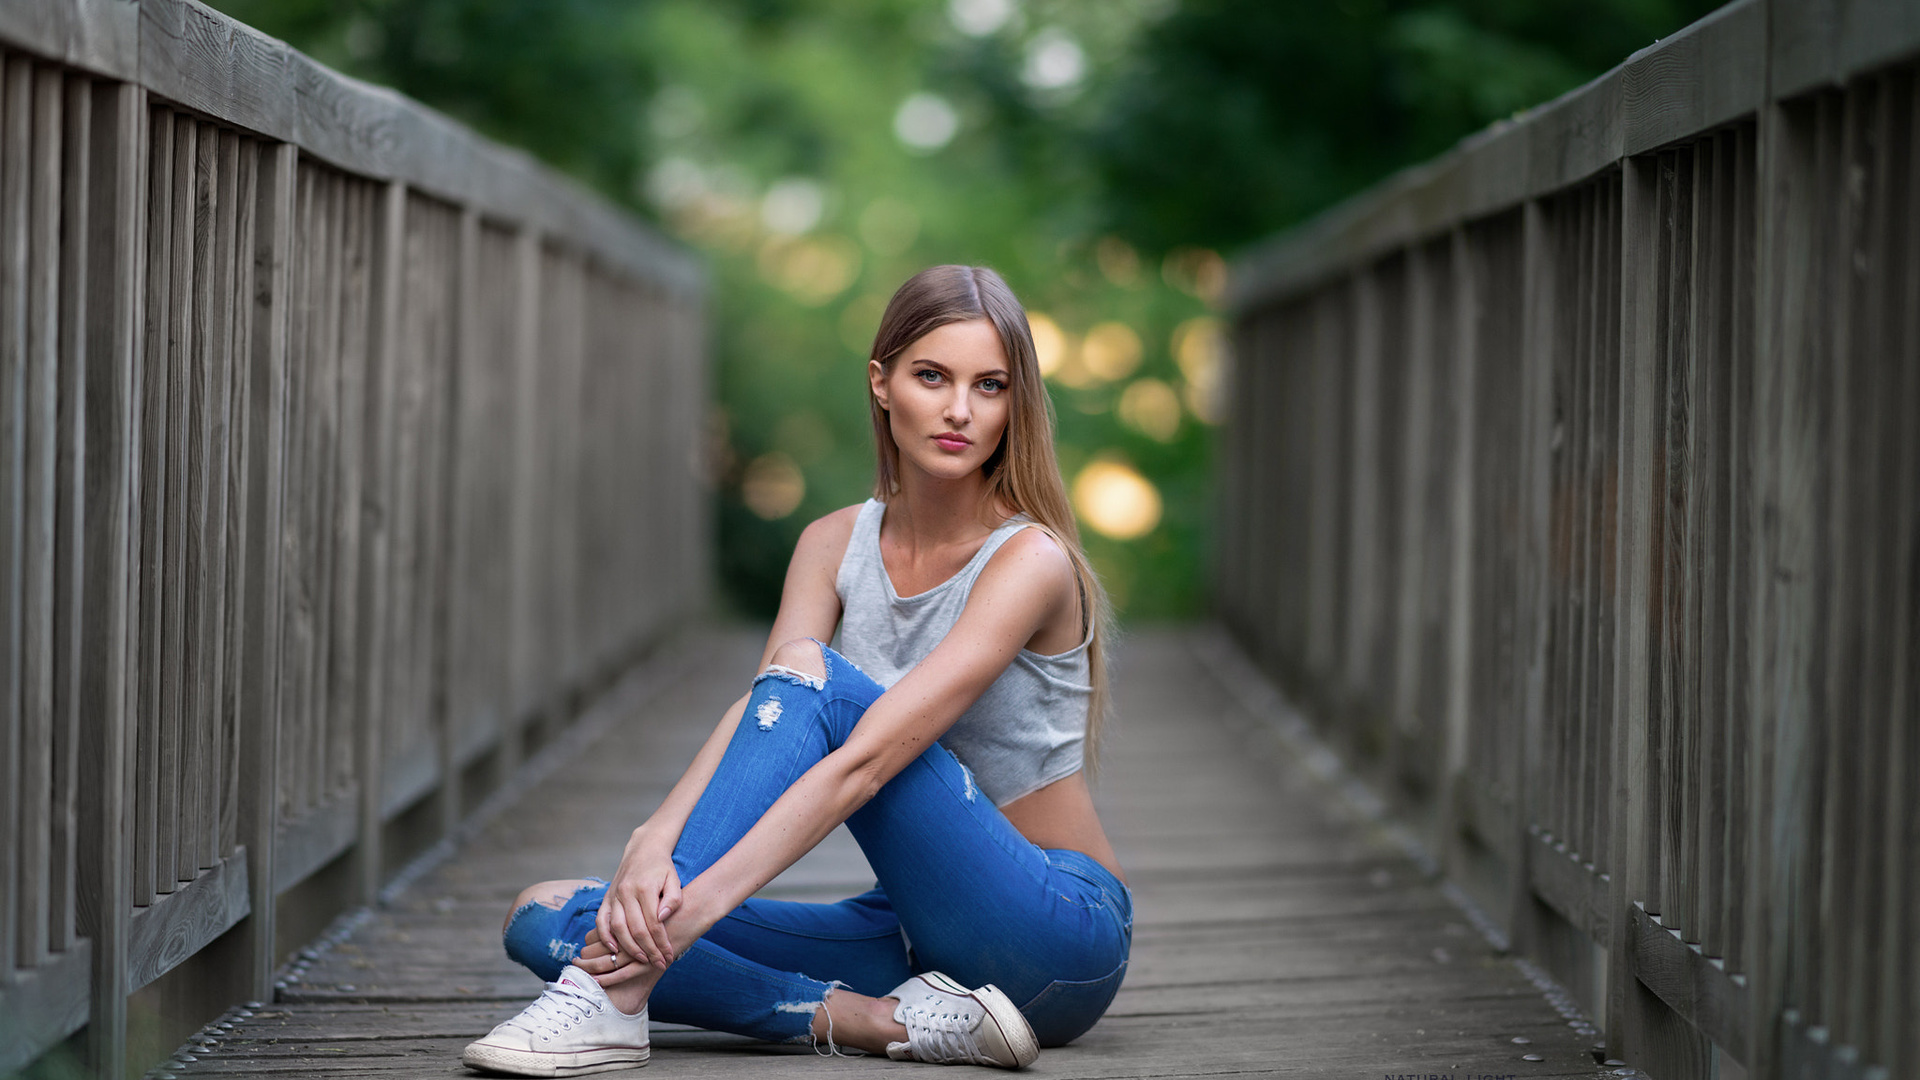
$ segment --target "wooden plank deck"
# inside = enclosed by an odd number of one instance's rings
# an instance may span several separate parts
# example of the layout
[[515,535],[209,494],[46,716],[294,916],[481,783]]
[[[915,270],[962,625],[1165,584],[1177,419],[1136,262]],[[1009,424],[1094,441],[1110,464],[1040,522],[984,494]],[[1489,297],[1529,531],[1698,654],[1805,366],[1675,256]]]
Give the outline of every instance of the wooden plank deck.
[[[1108,1017],[1071,1047],[1045,1051],[1030,1073],[1038,1077],[1307,1076],[1367,1078],[1610,1077],[1632,1074],[1593,1063],[1591,1029],[1564,1017],[1513,963],[1497,955],[1415,863],[1362,824],[1209,669],[1194,659],[1221,639],[1191,630],[1134,633],[1119,652],[1118,718],[1098,796],[1137,897],[1133,967]],[[305,1077],[471,1075],[457,1062],[461,1046],[529,1001],[540,983],[502,955],[497,928],[514,894],[529,881],[611,870],[627,833],[661,797],[755,661],[760,637],[731,631],[689,639],[652,667],[657,676],[570,761],[480,827],[466,845],[320,949],[267,1006],[230,1014],[209,1044],[190,1043],[165,1073]],[[707,1077],[763,1075],[854,1076],[902,1066],[882,1060],[812,1058],[805,1047],[773,1046],[713,1033],[655,1026],[652,1074]],[[869,886],[870,873],[844,829],[768,889],[771,895],[832,900]]]

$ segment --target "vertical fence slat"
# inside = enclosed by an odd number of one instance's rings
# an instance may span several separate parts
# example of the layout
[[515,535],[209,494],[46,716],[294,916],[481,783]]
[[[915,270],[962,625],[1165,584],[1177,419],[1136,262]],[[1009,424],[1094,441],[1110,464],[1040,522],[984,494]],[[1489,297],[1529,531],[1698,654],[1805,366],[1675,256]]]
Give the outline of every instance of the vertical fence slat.
[[57,466],[60,183],[63,83],[59,69],[41,65],[33,71],[25,301],[26,349],[22,421],[22,495],[20,703],[16,844],[13,854],[18,873],[14,963],[22,967],[37,967],[47,955],[49,917],[47,867],[50,855],[53,752],[53,687],[54,545]]
[[82,624],[80,699],[81,724],[80,783],[88,794],[79,801],[80,854],[76,930],[90,940],[93,964],[86,1052],[95,1075],[115,1077],[125,1074],[127,897],[134,871],[134,847],[126,827],[131,806],[125,776],[130,743],[135,599],[139,579],[135,562],[136,484],[139,466],[141,278],[145,265],[147,135],[151,124],[142,90],[135,86],[102,81],[91,85],[89,221],[85,413],[87,440],[83,538],[86,618]]
[[192,341],[195,194],[194,190],[198,129],[195,122],[177,117],[173,130],[174,142],[171,216],[170,301],[164,316],[168,331],[160,372],[167,405],[164,424],[169,497],[163,507],[165,559],[160,568],[158,595],[161,609],[159,694],[157,846],[155,893],[169,894],[175,891],[183,863],[183,791],[192,780],[184,774],[186,740],[191,732],[185,716],[189,644],[186,637],[188,516],[196,494],[190,479],[194,465],[191,455]]
[[[1920,928],[1910,914],[1913,898],[1920,895],[1920,738],[1912,719],[1920,714],[1920,574],[1912,553],[1920,550],[1920,500],[1910,496],[1920,488],[1920,434],[1913,423],[1893,423],[1889,429],[1893,467],[1882,471],[1886,505],[1892,516],[1887,529],[1892,623],[1888,636],[1890,685],[1887,697],[1886,799],[1882,806],[1886,832],[1880,925],[1873,930],[1884,951],[1883,978],[1876,992],[1880,1025],[1891,1036],[1905,1029],[1920,1007]],[[1896,359],[1888,402],[1892,418],[1920,416],[1920,253],[1920,199],[1912,194],[1920,178],[1920,77],[1909,71],[1893,81],[1888,94],[1885,189],[1892,199],[1886,235],[1890,247],[1885,313],[1887,328],[1886,356]],[[1896,1053],[1886,1063],[1895,1076],[1920,1072],[1920,1037],[1895,1041]]]
[[1729,721],[1722,749],[1730,768],[1727,814],[1730,832],[1721,893],[1728,907],[1724,957],[1731,971],[1748,972],[1747,927],[1751,890],[1747,853],[1752,832],[1751,766],[1746,749],[1757,736],[1753,703],[1749,695],[1753,610],[1753,514],[1757,474],[1754,467],[1754,444],[1757,419],[1753,387],[1757,367],[1754,356],[1755,282],[1758,167],[1754,126],[1741,124],[1733,138],[1733,189],[1726,208],[1729,242],[1725,255],[1734,267],[1729,332],[1729,443],[1731,454],[1726,526],[1729,531],[1726,616],[1730,636],[1727,643],[1726,698]]
[[[1646,661],[1652,622],[1649,552],[1654,534],[1652,521],[1654,436],[1652,360],[1657,329],[1657,278],[1646,270],[1659,252],[1658,164],[1643,158],[1623,161],[1621,184],[1620,366],[1616,376],[1620,392],[1621,496],[1616,506],[1615,601],[1619,614],[1615,624],[1616,654],[1622,659],[1613,672],[1614,698],[1620,710],[1609,793],[1613,856],[1608,904],[1613,912],[1625,915],[1636,902],[1653,895],[1649,786],[1651,672]],[[1638,1035],[1638,1002],[1634,981],[1624,974],[1633,971],[1629,927],[1621,926],[1609,945],[1609,971],[1623,973],[1610,979],[1607,1013],[1609,1047],[1631,1046]]]
[[191,211],[185,221],[193,238],[186,337],[179,374],[186,399],[182,580],[180,584],[183,664],[168,676],[180,684],[179,751],[182,770],[176,879],[190,881],[208,861],[206,846],[207,793],[210,787],[207,732],[208,678],[212,649],[207,605],[211,590],[210,500],[215,393],[213,318],[217,299],[214,225],[218,212],[217,162],[219,130],[211,123],[196,123],[192,155]]
[[207,206],[208,275],[202,286],[204,330],[198,335],[207,371],[207,421],[203,575],[200,605],[204,657],[200,666],[199,740],[207,774],[201,788],[198,844],[201,869],[217,866],[223,860],[225,841],[221,830],[225,792],[231,775],[226,747],[224,686],[231,642],[227,633],[228,538],[230,533],[229,470],[232,447],[233,342],[238,234],[239,138],[232,130],[203,130],[203,139],[210,144],[202,159],[208,167],[211,205]]
[[[233,240],[225,258],[233,268],[231,319],[226,345],[230,383],[227,415],[229,419],[225,526],[226,566],[222,637],[227,642],[223,672],[219,681],[220,767],[221,784],[218,811],[219,857],[223,860],[250,842],[242,834],[242,791],[247,764],[242,732],[258,730],[265,720],[245,704],[244,671],[262,661],[258,643],[268,636],[265,626],[247,621],[245,601],[249,577],[246,554],[258,533],[251,529],[250,468],[255,430],[251,422],[251,350],[256,289],[255,238],[258,222],[260,143],[250,138],[236,137],[233,197]],[[260,875],[249,855],[249,880]]]
[[389,182],[370,201],[367,326],[362,394],[348,402],[364,422],[363,449],[365,504],[371,512],[361,516],[355,543],[363,552],[359,580],[354,583],[359,622],[353,662],[361,679],[353,704],[358,715],[355,769],[359,784],[358,893],[363,903],[375,900],[382,877],[382,768],[386,728],[394,721],[385,693],[388,658],[387,622],[392,526],[395,511],[391,473],[393,409],[399,348],[399,313],[406,228],[407,190],[404,184]]
[[129,699],[135,735],[129,769],[132,778],[133,868],[129,881],[133,906],[151,903],[159,870],[159,722],[163,665],[160,651],[164,630],[161,590],[165,544],[163,522],[167,496],[166,409],[168,345],[165,314],[171,306],[172,193],[174,136],[172,111],[157,106],[150,111],[148,148],[145,270],[144,341],[137,365],[140,408],[138,466],[134,471],[137,582],[129,603],[129,619],[135,638],[129,661],[135,685]]
[[70,75],[63,80],[63,126],[58,338],[58,456],[55,489],[54,641],[52,706],[54,728],[49,879],[49,953],[64,953],[74,946],[76,934],[78,740],[81,720],[79,694],[82,665],[80,638],[84,617],[84,540],[86,348],[90,169],[92,84],[84,77]]
[[277,828],[281,819],[281,752],[286,709],[280,687],[287,639],[285,589],[289,547],[297,539],[286,531],[286,467],[289,455],[289,358],[293,308],[298,307],[293,274],[298,155],[293,145],[277,144],[261,149],[256,194],[256,226],[250,250],[256,286],[248,298],[253,317],[244,360],[248,368],[246,404],[249,429],[256,436],[255,451],[247,458],[248,533],[257,540],[245,547],[245,581],[241,604],[253,661],[244,666],[239,700],[248,732],[242,742],[240,814],[248,850],[251,915],[246,924],[249,981],[253,993],[263,998],[270,991],[276,958]]
[[[24,715],[23,702],[25,508],[27,371],[30,360],[27,327],[32,115],[32,64],[0,52],[0,836],[15,837],[22,824],[21,789]],[[0,861],[0,973],[15,969],[22,882],[18,861],[10,850]]]

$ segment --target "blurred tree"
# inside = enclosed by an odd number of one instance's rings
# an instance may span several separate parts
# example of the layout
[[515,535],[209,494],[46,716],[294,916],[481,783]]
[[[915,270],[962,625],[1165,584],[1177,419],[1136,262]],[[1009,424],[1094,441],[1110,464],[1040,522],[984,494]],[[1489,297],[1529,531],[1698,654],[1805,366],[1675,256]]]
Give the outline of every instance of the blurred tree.
[[772,611],[793,542],[807,520],[867,495],[873,475],[863,376],[865,353],[887,297],[909,274],[933,262],[987,263],[1002,271],[1033,312],[1059,416],[1062,463],[1094,558],[1123,612],[1133,617],[1193,615],[1203,603],[1212,395],[1218,380],[1220,251],[1251,242],[1496,119],[1578,84],[1705,9],[1700,0],[1464,0],[1451,4],[1359,0],[681,0],[215,0],[217,6],[351,74],[394,87],[569,171],[703,250],[712,265],[721,574],[728,597],[751,613]]
[[1400,168],[1432,157],[1474,131],[1582,84],[1720,5],[1718,0],[1578,0],[1549,4],[1520,0],[1337,0],[1186,0],[1141,35],[1139,49],[1089,140],[1104,181],[1106,225],[1151,251],[1195,243],[1233,249],[1296,222]]
[[220,0],[213,5],[246,23],[285,40],[324,63],[368,81],[390,86],[460,119],[493,138],[524,149],[616,197],[626,198],[642,161],[644,147],[634,140],[636,105],[655,85],[650,52],[628,35],[630,3],[614,0]]

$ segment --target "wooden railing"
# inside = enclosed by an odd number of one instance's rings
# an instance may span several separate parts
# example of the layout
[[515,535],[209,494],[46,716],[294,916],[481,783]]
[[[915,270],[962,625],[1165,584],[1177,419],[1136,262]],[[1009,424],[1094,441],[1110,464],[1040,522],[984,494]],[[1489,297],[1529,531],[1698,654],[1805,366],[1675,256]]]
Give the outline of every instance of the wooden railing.
[[1756,1077],[1920,1076],[1920,527],[1920,9],[1906,0],[1739,0],[1579,91],[1487,132],[1258,250],[1235,267],[1236,363],[1220,493],[1217,606],[1250,653],[1418,820],[1429,820],[1445,867],[1603,1023],[1610,1052],[1663,1078],[1706,1076],[1730,1058]]
[[351,898],[370,899],[398,855],[382,850],[390,823],[411,810],[450,828],[475,798],[704,594],[706,501],[696,470],[703,396],[703,275],[694,259],[578,187],[393,93],[357,84],[190,0],[25,0],[0,5],[0,928],[0,1074],[86,1027],[97,1074],[122,1073],[128,996],[237,927],[246,968],[242,998],[271,991],[276,901],[327,865],[351,867]]

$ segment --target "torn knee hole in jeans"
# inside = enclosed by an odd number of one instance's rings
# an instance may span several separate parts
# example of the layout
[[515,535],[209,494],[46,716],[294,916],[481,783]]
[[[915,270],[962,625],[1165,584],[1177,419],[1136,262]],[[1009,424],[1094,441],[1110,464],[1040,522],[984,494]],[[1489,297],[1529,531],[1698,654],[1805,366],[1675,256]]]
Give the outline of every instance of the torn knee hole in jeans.
[[767,666],[755,679],[756,685],[761,681],[771,677],[819,691],[825,689],[825,675],[816,675],[784,665],[775,663]]

